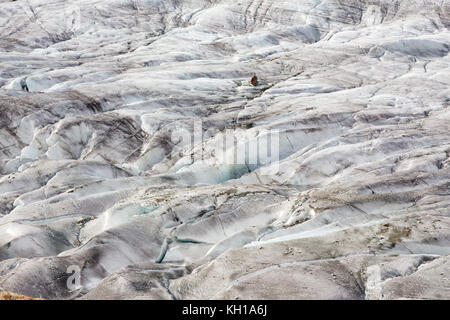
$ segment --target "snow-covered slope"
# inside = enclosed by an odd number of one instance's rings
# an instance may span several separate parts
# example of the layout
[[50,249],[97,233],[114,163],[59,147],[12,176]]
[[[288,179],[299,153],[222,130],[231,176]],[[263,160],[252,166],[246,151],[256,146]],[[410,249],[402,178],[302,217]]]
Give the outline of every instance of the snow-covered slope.
[[[450,0],[242,0],[52,0],[0,1],[0,289],[36,297],[55,299],[135,298],[140,299],[310,299],[450,298],[450,31]],[[268,142],[270,153],[253,157],[251,151]],[[248,82],[254,74],[259,80],[255,87]]]

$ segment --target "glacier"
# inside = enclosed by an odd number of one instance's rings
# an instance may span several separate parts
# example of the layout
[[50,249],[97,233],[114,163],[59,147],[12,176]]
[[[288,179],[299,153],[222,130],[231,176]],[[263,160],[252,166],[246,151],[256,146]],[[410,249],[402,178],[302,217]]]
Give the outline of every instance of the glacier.
[[[0,290],[47,299],[450,299],[450,1],[446,0],[98,0],[1,0],[0,13]],[[272,147],[255,156],[255,150],[268,143]],[[258,83],[249,83],[257,75]]]

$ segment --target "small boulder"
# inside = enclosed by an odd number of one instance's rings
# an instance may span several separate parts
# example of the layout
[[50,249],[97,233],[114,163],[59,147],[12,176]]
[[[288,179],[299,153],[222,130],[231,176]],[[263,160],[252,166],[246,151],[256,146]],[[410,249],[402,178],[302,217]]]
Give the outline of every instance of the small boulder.
[[251,79],[250,78],[250,83],[252,86],[256,86],[258,83],[258,79],[256,75],[253,75]]

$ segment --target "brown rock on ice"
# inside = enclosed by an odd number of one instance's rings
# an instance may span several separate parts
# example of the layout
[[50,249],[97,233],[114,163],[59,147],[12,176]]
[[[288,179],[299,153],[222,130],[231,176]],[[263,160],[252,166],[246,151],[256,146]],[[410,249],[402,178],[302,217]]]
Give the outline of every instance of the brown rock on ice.
[[258,83],[258,79],[256,75],[252,76],[252,77],[249,82],[250,82],[251,85],[256,86]]

